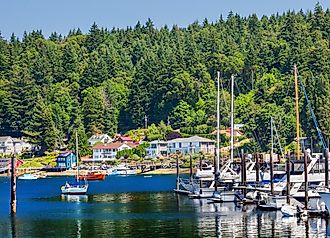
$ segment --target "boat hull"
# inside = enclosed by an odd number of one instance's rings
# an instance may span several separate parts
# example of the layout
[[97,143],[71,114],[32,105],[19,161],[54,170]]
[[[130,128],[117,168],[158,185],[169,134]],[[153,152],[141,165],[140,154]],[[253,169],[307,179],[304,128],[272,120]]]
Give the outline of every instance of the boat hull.
[[73,185],[67,184],[63,186],[62,185],[61,190],[62,194],[67,195],[83,195],[87,194],[88,186],[89,185]]
[[81,175],[79,176],[79,180],[86,180],[90,181],[97,180],[104,180],[105,178],[105,174],[100,173],[96,173],[93,172],[89,173],[85,175]]
[[34,180],[38,179],[38,177],[32,174],[25,174],[23,175],[18,177],[19,180]]

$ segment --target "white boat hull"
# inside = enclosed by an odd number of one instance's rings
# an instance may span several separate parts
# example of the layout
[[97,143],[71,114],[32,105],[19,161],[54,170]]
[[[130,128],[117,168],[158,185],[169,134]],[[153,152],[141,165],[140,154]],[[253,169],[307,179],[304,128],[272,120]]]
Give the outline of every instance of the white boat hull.
[[87,185],[82,185],[72,186],[67,184],[63,186],[62,185],[61,190],[62,194],[69,195],[84,195],[86,194],[88,189],[88,185],[86,184]]

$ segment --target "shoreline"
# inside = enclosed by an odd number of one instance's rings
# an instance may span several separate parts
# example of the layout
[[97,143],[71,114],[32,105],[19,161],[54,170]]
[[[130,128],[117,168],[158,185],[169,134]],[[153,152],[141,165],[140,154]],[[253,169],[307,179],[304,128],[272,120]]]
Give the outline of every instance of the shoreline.
[[[168,169],[158,169],[150,171],[144,172],[142,174],[141,170],[138,170],[138,173],[135,175],[165,175],[176,174],[176,168],[172,168]],[[68,171],[56,172],[47,172],[41,171],[41,173],[46,175],[47,176],[74,176],[76,175],[76,171],[74,170],[66,170]],[[188,168],[180,168],[179,173],[182,174],[188,174],[190,173],[190,169]],[[10,177],[10,173],[3,173],[5,174],[0,174],[0,177]],[[82,173],[89,170],[81,170]],[[17,177],[23,175],[21,174],[17,174]],[[195,172],[195,169],[193,169],[193,172]]]

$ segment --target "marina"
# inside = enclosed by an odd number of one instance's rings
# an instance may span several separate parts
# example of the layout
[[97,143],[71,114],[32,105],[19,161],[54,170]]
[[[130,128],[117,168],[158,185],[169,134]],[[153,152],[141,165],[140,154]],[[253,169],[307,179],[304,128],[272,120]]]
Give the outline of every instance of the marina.
[[[0,237],[75,237],[79,236],[83,237],[95,235],[117,237],[153,237],[157,236],[166,237],[283,237],[308,237],[312,236],[325,237],[327,230],[327,219],[313,218],[305,220],[294,217],[284,218],[280,212],[258,211],[254,205],[244,206],[233,203],[209,203],[207,199],[190,199],[186,196],[173,193],[175,186],[175,175],[153,175],[150,179],[143,176],[108,176],[104,182],[92,180],[89,195],[77,196],[68,196],[62,195],[52,189],[64,183],[67,178],[63,177],[55,177],[30,181],[18,181],[18,194],[17,215],[13,217],[9,216],[9,206],[0,206]],[[9,178],[0,178],[0,192],[5,195],[0,198],[2,204],[6,204],[8,200]],[[39,189],[30,189],[37,186]]]

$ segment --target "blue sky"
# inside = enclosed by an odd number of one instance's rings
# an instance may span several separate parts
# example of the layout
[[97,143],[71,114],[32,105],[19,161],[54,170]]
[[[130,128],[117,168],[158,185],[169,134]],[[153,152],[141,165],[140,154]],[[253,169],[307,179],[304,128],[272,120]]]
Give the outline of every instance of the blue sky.
[[228,0],[140,0],[73,0],[4,0],[1,2],[0,15],[0,30],[3,37],[8,38],[13,32],[20,38],[25,30],[29,32],[33,30],[41,29],[47,38],[53,31],[66,35],[70,29],[79,27],[84,33],[88,31],[94,21],[100,26],[110,28],[114,27],[123,28],[127,26],[134,26],[139,21],[144,24],[148,18],[152,19],[157,28],[166,24],[171,27],[174,24],[184,27],[196,20],[203,21],[204,17],[214,22],[220,15],[227,16],[230,10],[243,16],[255,13],[259,16],[272,14],[278,12],[282,13],[290,9],[301,10],[313,10],[316,3],[319,2],[323,8],[330,8],[330,0]]

